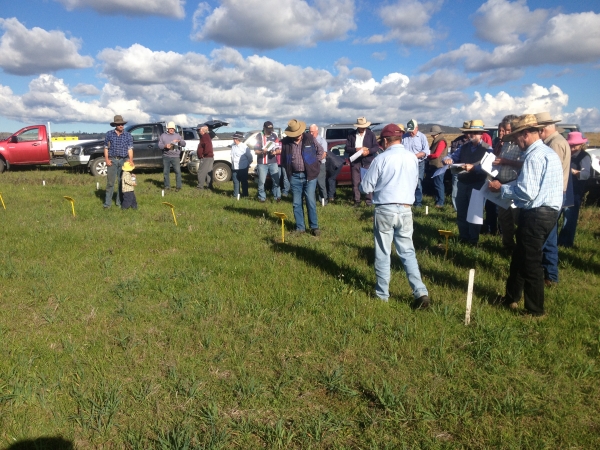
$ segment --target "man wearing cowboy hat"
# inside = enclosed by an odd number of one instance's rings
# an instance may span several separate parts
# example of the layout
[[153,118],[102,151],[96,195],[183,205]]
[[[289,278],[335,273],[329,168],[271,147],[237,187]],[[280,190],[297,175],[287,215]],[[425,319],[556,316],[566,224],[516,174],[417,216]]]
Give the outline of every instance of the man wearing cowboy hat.
[[176,124],[172,121],[167,124],[167,132],[160,134],[158,145],[159,149],[163,150],[163,164],[164,186],[165,190],[170,190],[170,168],[173,167],[176,177],[176,193],[182,188],[181,168],[180,163],[181,147],[185,147],[186,143],[180,134],[176,133]]
[[[357,129],[348,133],[347,141],[345,147],[345,154],[351,156],[357,153],[361,153],[362,155],[350,163],[351,167],[351,175],[353,190],[354,207],[358,207],[361,203],[361,193],[359,189],[359,185],[361,181],[361,168],[368,169],[379,149],[375,134],[368,127],[372,124],[364,117],[360,117],[354,125]],[[365,202],[369,207],[372,202],[372,194],[367,194]]]
[[[430,146],[430,155],[427,156],[428,161],[429,171],[431,175],[437,170],[443,166],[442,160],[447,156],[448,150],[448,143],[442,131],[441,127],[437,125],[433,125],[427,135],[432,136],[432,142]],[[443,208],[445,201],[445,197],[444,174],[432,178],[435,191],[435,208]]]
[[[535,114],[538,124],[543,125],[540,131],[540,137],[546,145],[556,152],[561,161],[563,173],[563,208],[569,206],[573,205],[573,196],[572,187],[569,182],[570,180],[570,166],[571,154],[570,147],[566,140],[556,129],[556,125],[559,121],[552,118],[549,112],[542,112]],[[545,285],[550,287],[558,283],[559,279],[559,272],[558,265],[559,261],[558,242],[558,218],[557,223],[551,232],[543,248],[543,263],[545,278]]]
[[375,289],[377,297],[387,302],[389,295],[391,248],[393,243],[402,263],[412,290],[413,300],[411,307],[415,309],[423,309],[431,305],[427,289],[422,281],[412,240],[413,226],[411,206],[414,201],[415,188],[418,181],[418,160],[412,153],[406,152],[401,143],[402,132],[396,124],[387,124],[381,132],[381,142],[384,152],[375,158],[360,185],[361,192],[373,193],[374,213],[375,269],[377,281]]
[[544,273],[542,265],[542,247],[556,222],[562,203],[562,168],[560,160],[554,151],[544,144],[540,137],[540,129],[545,126],[538,124],[534,115],[521,115],[512,125],[512,131],[503,137],[504,141],[514,141],[524,153],[523,167],[515,182],[503,185],[499,180],[491,180],[487,185],[492,192],[500,192],[502,199],[511,199],[519,211],[518,225],[516,233],[516,245],[513,252],[504,297],[498,297],[496,301],[502,305],[511,309],[517,309],[521,297],[524,293],[525,307],[524,313],[535,316],[544,315]]
[[419,161],[419,180],[415,192],[415,202],[414,206],[418,207],[422,207],[422,184],[424,177],[426,160],[430,153],[430,151],[427,139],[424,134],[419,131],[418,127],[418,123],[415,119],[411,119],[407,124],[406,131],[402,139],[402,144],[405,148],[416,156]]
[[457,212],[457,223],[459,231],[459,239],[464,242],[474,245],[478,244],[481,225],[471,223],[467,222],[467,214],[471,196],[473,189],[478,190],[482,187],[487,175],[481,168],[481,161],[485,154],[492,151],[491,147],[482,140],[482,136],[485,131],[483,121],[479,120],[474,120],[467,122],[469,126],[461,129],[470,140],[442,161],[445,165],[463,163],[463,170],[457,174],[458,181],[457,186],[456,206]]
[[321,161],[325,154],[324,150],[311,134],[306,132],[306,123],[300,120],[292,119],[285,130],[286,137],[282,140],[281,155],[281,161],[290,177],[290,181],[293,198],[293,210],[296,223],[296,233],[304,233],[306,229],[303,204],[303,197],[306,201],[306,206],[309,224],[313,236],[320,236],[318,223],[315,194],[317,179],[320,173]]
[[127,160],[133,165],[133,139],[131,134],[124,130],[124,126],[127,122],[123,120],[122,115],[115,115],[113,121],[109,125],[116,128],[107,132],[104,142],[104,156],[107,167],[107,179],[105,200],[103,205],[105,209],[111,207],[115,182],[117,182],[117,194],[116,205],[121,206],[121,174],[123,165]]

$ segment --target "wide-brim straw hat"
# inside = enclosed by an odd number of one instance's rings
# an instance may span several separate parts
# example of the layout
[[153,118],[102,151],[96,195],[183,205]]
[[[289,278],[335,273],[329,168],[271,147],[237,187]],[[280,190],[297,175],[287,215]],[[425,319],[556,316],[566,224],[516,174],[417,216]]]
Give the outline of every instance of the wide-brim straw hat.
[[468,126],[466,126],[467,122],[463,123],[463,128],[460,128],[461,131],[466,132],[472,132],[479,133],[477,132],[485,133],[484,122],[480,120],[475,119],[477,120],[472,120],[468,122]]
[[288,122],[288,125],[285,131],[286,136],[291,137],[298,137],[306,131],[306,123],[297,119],[293,119]]
[[129,171],[127,172],[134,170],[135,167],[136,166],[128,161],[126,161],[123,165],[122,169],[124,170],[122,171]]
[[167,129],[176,129],[176,127],[175,122],[172,121],[167,123]]
[[554,120],[551,116],[549,112],[542,112],[540,113],[536,113],[535,116],[538,124],[548,125],[553,124],[560,122],[560,120]]
[[357,123],[354,124],[354,127],[359,128],[366,128],[370,126],[371,124],[365,117],[361,117],[357,119]]
[[570,132],[568,135],[567,143],[571,146],[579,145],[584,144],[588,142],[588,139],[583,137],[582,133],[580,132]]
[[546,125],[538,123],[535,115],[531,114],[526,114],[519,117],[511,122],[511,133],[504,135],[502,139],[503,142],[507,142],[513,140],[517,134],[524,130],[534,128],[539,130],[545,127]]
[[120,115],[115,115],[114,118],[113,122],[111,122],[109,126],[114,127],[118,125],[123,125],[127,123],[128,122],[124,121],[122,116]]

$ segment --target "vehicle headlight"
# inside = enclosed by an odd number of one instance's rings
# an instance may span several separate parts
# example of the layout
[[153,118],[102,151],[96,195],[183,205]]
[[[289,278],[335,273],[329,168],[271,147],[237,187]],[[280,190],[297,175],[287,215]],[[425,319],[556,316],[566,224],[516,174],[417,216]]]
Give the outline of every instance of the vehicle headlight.
[[77,156],[81,154],[82,148],[81,146],[67,146],[65,150],[65,155],[68,156]]

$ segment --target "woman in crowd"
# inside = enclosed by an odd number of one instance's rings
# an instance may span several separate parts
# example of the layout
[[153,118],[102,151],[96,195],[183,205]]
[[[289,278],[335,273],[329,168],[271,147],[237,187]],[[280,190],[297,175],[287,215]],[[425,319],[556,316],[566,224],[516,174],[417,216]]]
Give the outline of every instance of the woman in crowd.
[[242,141],[243,137],[243,133],[237,130],[233,135],[234,145],[233,143],[231,153],[232,173],[232,177],[234,188],[233,196],[237,198],[240,193],[240,183],[242,188],[241,197],[248,197],[248,171],[253,159],[252,150]]

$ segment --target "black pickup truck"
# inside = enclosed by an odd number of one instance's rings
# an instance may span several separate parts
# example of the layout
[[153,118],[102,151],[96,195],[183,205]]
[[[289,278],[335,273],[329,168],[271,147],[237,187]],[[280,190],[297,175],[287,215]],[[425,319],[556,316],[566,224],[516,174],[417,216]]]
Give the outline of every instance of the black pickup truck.
[[[163,152],[158,146],[158,141],[161,134],[166,131],[166,122],[138,124],[128,126],[124,129],[133,135],[134,162],[137,168],[163,168],[163,163],[162,158]],[[65,158],[69,166],[76,167],[87,168],[95,176],[106,176],[107,168],[104,156],[104,140],[99,140],[68,146],[65,150]],[[189,151],[185,148],[181,156],[181,162],[184,167],[189,160]],[[178,126],[176,130],[179,134],[182,134],[182,128]]]

